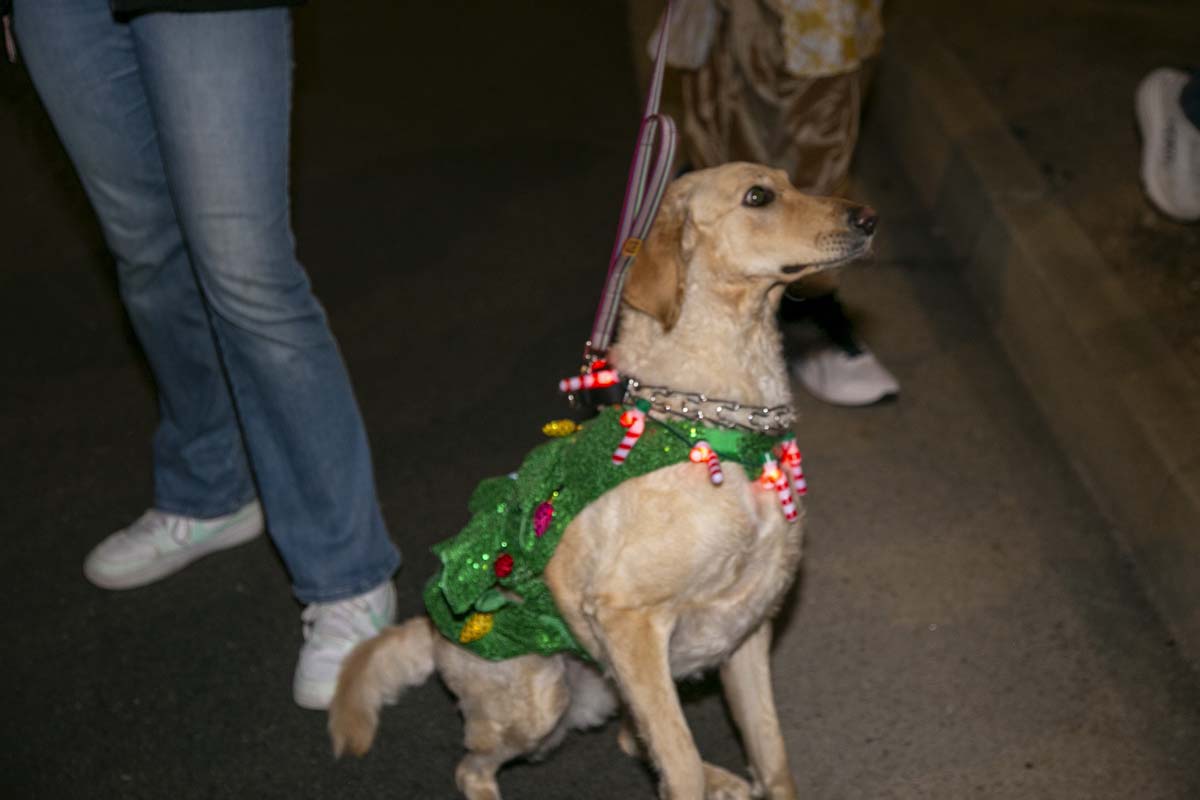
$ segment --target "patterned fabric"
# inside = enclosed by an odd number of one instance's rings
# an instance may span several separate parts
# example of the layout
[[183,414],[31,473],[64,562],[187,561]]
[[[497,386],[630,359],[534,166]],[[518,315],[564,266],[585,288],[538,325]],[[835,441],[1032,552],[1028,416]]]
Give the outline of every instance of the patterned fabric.
[[[708,59],[719,30],[723,26],[738,40],[734,47],[744,53],[779,49],[779,64],[793,77],[813,78],[837,75],[854,71],[867,59],[878,54],[883,38],[882,0],[675,0],[672,9],[667,58],[669,65],[679,69],[696,70]],[[660,27],[656,27],[646,41],[646,52],[651,60],[655,57]]]
[[[682,72],[683,110],[681,130],[688,157],[697,169],[735,160],[769,164],[786,170],[792,182],[803,191],[823,195],[843,195],[858,135],[860,110],[872,62],[882,43],[881,0],[726,0],[724,19],[715,33],[707,59],[699,69]],[[833,278],[817,275],[816,279],[826,283]]]
[[[609,407],[568,437],[552,439],[531,451],[515,474],[483,480],[467,504],[473,517],[457,536],[432,548],[444,566],[427,584],[424,597],[429,615],[443,635],[485,658],[499,660],[532,653],[548,655],[564,651],[589,658],[560,616],[542,574],[567,526],[587,505],[623,481],[687,459],[693,443],[706,439],[726,464],[741,463],[751,478],[757,477],[764,456],[781,441],[764,435],[649,419],[644,433],[622,466],[613,465],[612,455],[626,431],[618,422],[622,409]],[[706,466],[697,463],[696,468],[707,479]]]
[[814,77],[841,74],[858,68],[864,60],[877,54],[883,38],[882,0],[766,0],[781,19],[783,40],[786,53],[785,66],[792,75]]

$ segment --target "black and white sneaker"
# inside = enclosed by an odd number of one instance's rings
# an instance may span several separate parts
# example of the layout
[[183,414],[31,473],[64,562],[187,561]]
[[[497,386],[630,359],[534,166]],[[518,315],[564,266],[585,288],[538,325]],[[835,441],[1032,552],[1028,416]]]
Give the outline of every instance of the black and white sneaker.
[[780,313],[782,322],[811,321],[821,333],[820,339],[808,342],[792,360],[791,369],[794,376],[812,395],[827,403],[843,406],[866,406],[897,395],[900,389],[898,381],[854,334],[853,326],[834,292],[823,296],[801,300],[785,295]]

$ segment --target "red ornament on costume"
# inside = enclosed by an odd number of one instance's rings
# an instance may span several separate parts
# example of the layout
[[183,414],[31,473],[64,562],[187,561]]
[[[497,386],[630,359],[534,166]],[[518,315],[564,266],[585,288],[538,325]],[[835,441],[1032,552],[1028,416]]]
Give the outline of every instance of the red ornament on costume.
[[577,376],[566,378],[560,381],[559,386],[560,391],[565,393],[606,387],[615,385],[620,380],[619,375],[614,369],[594,369],[594,371]]
[[773,488],[777,495],[784,515],[788,522],[794,522],[798,517],[798,511],[794,501],[789,479],[779,467],[775,459],[769,453],[764,455],[764,462],[760,479],[764,487]]
[[535,508],[533,514],[533,528],[536,536],[540,538],[550,526],[554,512],[553,504],[549,501],[544,501]]
[[503,578],[508,576],[512,572],[514,564],[514,559],[507,553],[502,553],[496,559],[494,563],[494,572],[498,578]]
[[718,455],[706,441],[701,440],[696,443],[689,453],[690,460],[696,463],[706,463],[711,483],[715,486],[722,484],[724,477]]
[[634,407],[625,411],[618,419],[619,424],[627,429],[625,435],[612,456],[612,462],[619,466],[624,463],[629,453],[644,431],[646,423],[645,410],[639,407]]
[[781,460],[789,469],[797,495],[807,495],[807,485],[802,466],[802,456],[794,439],[790,436],[780,445]]

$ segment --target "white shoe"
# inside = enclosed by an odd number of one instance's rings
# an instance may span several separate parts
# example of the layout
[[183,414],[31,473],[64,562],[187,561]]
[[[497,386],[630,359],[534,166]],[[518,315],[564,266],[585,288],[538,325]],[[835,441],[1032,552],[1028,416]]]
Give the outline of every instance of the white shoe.
[[897,395],[900,387],[894,376],[883,367],[869,350],[861,348],[859,353],[852,355],[833,345],[809,350],[793,362],[792,369],[795,376],[811,394],[828,403],[844,406],[863,406],[875,403],[887,397]]
[[393,622],[396,608],[395,588],[389,579],[367,593],[339,601],[309,604],[302,613],[304,644],[301,649],[294,677],[294,701],[301,707],[314,710],[326,709],[333,697],[342,661],[355,645],[374,636]]
[[166,577],[205,555],[241,544],[261,535],[264,529],[262,512],[259,502],[255,501],[230,514],[210,519],[191,518],[150,509],[130,526],[110,535],[94,548],[85,559],[84,573],[88,580],[99,587],[115,590],[135,588]]
[[1139,85],[1136,94],[1136,114],[1143,140],[1141,178],[1147,196],[1162,213],[1177,220],[1188,222],[1200,221],[1200,130],[1184,116],[1180,103],[1180,93],[1191,78],[1180,70],[1161,68],[1150,72]]

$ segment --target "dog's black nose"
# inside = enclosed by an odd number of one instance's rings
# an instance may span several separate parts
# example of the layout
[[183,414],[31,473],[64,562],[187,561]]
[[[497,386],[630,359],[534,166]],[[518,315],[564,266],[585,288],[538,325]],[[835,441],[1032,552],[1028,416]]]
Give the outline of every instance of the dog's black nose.
[[874,231],[878,221],[878,215],[870,206],[856,206],[851,208],[848,214],[848,221],[851,226],[866,235],[871,235]]

